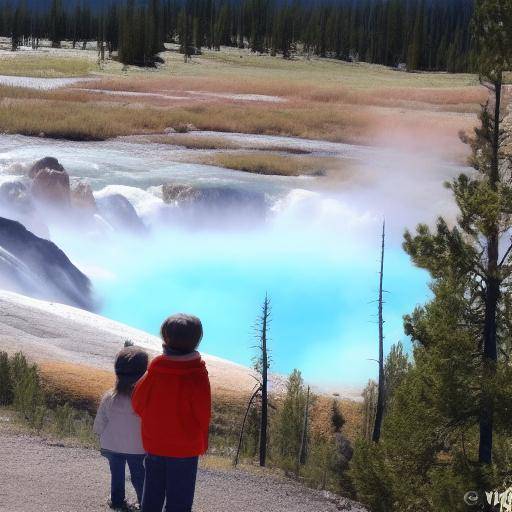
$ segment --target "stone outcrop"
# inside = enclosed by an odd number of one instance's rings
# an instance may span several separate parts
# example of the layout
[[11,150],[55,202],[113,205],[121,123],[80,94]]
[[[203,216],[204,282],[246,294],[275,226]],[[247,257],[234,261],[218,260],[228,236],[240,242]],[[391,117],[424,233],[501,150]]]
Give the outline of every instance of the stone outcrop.
[[68,174],[62,165],[54,157],[45,157],[34,164],[29,172],[29,176],[32,180],[31,192],[34,198],[44,202],[54,207],[68,207],[70,204],[70,179]]
[[20,223],[16,221],[0,217],[0,287],[35,297],[58,302],[89,310],[95,310],[95,305],[92,295],[91,284],[88,278],[73,264],[62,250],[53,243],[45,239],[40,238],[29,231]]
[[87,211],[94,214],[97,210],[96,200],[95,200],[91,186],[87,183],[83,181],[80,181],[71,186],[71,203],[72,207],[79,209],[81,211]]
[[34,207],[30,193],[27,186],[20,181],[14,181],[10,182],[6,182],[0,185],[0,204],[4,207],[21,214],[29,214],[33,212]]
[[96,201],[98,212],[105,221],[113,228],[117,230],[131,231],[137,233],[142,233],[146,231],[146,227],[133,206],[127,198],[121,194],[111,194],[98,198]]
[[195,187],[187,185],[175,184],[165,184],[162,188],[162,199],[167,203],[192,204],[196,206],[200,206],[216,208],[249,207],[263,210],[265,206],[265,199],[264,194],[226,186],[218,187]]

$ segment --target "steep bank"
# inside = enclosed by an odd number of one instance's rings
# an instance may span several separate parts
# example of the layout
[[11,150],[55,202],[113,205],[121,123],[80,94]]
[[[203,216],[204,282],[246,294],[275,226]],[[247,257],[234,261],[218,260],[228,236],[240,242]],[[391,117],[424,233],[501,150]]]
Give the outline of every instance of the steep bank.
[[[157,337],[89,312],[62,304],[33,299],[19,294],[0,290],[0,350],[5,350],[9,352],[22,351],[31,359],[40,362],[79,365],[105,372],[111,371],[115,355],[127,339],[155,354],[160,351],[161,341]],[[254,385],[254,380],[250,369],[216,357],[205,354],[203,356],[208,366],[213,387],[227,392],[248,393]]]

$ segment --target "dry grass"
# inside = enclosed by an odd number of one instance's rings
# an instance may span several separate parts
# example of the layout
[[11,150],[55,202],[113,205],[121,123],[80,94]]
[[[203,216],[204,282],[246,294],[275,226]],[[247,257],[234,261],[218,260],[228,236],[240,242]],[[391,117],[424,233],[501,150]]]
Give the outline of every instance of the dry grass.
[[174,134],[150,136],[140,140],[144,143],[148,141],[159,144],[172,145],[194,150],[236,150],[240,149],[255,150],[266,150],[264,151],[287,153],[301,155],[306,155],[311,153],[310,151],[286,146],[274,145],[262,145],[257,142],[241,143],[221,137],[210,136],[199,136],[192,133],[184,134],[180,133]]
[[[439,73],[400,73],[381,66],[345,63],[327,59],[295,59],[290,61],[224,48],[222,52],[208,52],[185,65],[177,52],[165,52],[165,65],[152,71],[130,68],[122,75],[117,63],[107,62],[98,74],[103,80],[90,83],[89,88],[182,96],[182,100],[155,96],[125,96],[79,91],[88,85],[55,91],[34,91],[0,86],[0,131],[77,140],[100,140],[122,135],[161,134],[166,129],[189,125],[204,130],[302,137],[352,143],[373,144],[404,139],[423,149],[448,143],[458,149],[458,130],[471,128],[476,118],[474,114],[485,95],[474,76]],[[0,72],[41,76],[71,76],[85,74],[95,67],[93,53],[64,50],[59,54],[15,55],[0,52]],[[236,94],[259,94],[282,97],[287,102],[277,103],[191,95],[190,91]],[[184,138],[179,142],[190,149],[254,149],[236,146],[225,141]]]
[[217,166],[240,171],[258,174],[284,176],[317,175],[324,175],[328,170],[334,166],[334,160],[329,158],[296,157],[273,154],[266,152],[234,152],[230,153],[222,153],[211,155],[204,160],[207,163]]
[[90,60],[85,58],[47,56],[41,53],[36,56],[23,54],[4,54],[0,60],[0,75],[18,76],[22,76],[42,78],[56,78],[82,76],[88,75],[94,68]]
[[44,386],[55,401],[60,403],[69,402],[75,406],[94,412],[102,396],[105,392],[113,387],[115,380],[114,373],[83,365],[78,365],[70,363],[58,362],[40,362],[38,365]]
[[150,138],[151,142],[160,144],[173,145],[184,147],[188,149],[201,150],[220,150],[239,149],[240,145],[237,144],[219,137],[200,137],[184,134],[174,134],[170,135],[154,136]]
[[[94,414],[100,399],[103,394],[114,385],[114,373],[88,366],[61,362],[47,361],[38,363],[42,379],[46,389],[53,398],[55,403],[69,402],[76,407],[85,409]],[[213,405],[212,428],[212,437],[218,440],[223,438],[225,443],[231,443],[236,439],[248,398],[244,393],[233,389],[226,389],[212,382]],[[323,432],[329,428],[332,403],[332,398],[320,395],[317,400],[311,415],[311,428],[316,431]],[[340,404],[342,412],[347,422],[344,428],[345,433],[349,439],[354,440],[359,432],[361,417],[361,409],[360,404],[349,400],[342,400]]]
[[[313,432],[326,435],[330,432],[333,398],[323,395],[319,395],[314,405],[311,415],[311,428]],[[349,400],[339,400],[340,409],[346,421],[343,431],[347,438],[353,441],[361,434],[362,411],[362,407],[361,403]]]
[[231,105],[212,105],[185,107],[170,109],[142,107],[137,105],[127,106],[81,102],[75,102],[18,98],[18,99],[6,98],[0,104],[0,131],[6,133],[17,133],[25,135],[36,135],[43,134],[48,137],[75,140],[102,140],[117,136],[150,133],[160,133],[169,128],[190,124],[202,130],[234,132],[305,137],[338,141],[348,140],[353,141],[359,140],[367,127],[368,118],[354,111],[340,110],[334,111],[328,108],[318,109],[311,113],[302,109],[280,109],[276,108],[263,110],[254,105],[247,106]]

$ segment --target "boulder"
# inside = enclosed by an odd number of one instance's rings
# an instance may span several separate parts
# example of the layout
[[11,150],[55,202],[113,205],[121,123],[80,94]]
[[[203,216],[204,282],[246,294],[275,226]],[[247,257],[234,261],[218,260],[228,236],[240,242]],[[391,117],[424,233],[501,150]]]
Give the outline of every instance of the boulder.
[[110,194],[96,199],[97,208],[100,215],[107,223],[115,229],[142,233],[146,231],[146,227],[138,215],[135,209],[128,199],[121,194]]
[[256,192],[225,186],[194,187],[187,185],[171,184],[167,184],[162,186],[162,199],[167,203],[177,202],[182,204],[189,203],[199,206],[208,207],[216,209],[224,209],[248,207],[264,211],[265,205],[265,198],[263,193]]
[[38,236],[45,238],[49,238],[49,229],[36,210],[28,187],[21,181],[4,182],[0,187],[0,215],[10,219],[18,221]]
[[225,186],[196,187],[178,184],[167,184],[162,186],[162,198],[164,202],[178,206],[184,215],[190,220],[204,224],[215,224],[220,221],[224,224],[234,224],[243,222],[244,218],[252,223],[256,220],[265,218],[266,210],[266,201],[263,193]]
[[13,210],[22,214],[28,214],[34,211],[33,202],[28,189],[26,185],[20,181],[4,182],[0,187],[0,205],[11,210]]
[[72,206],[80,210],[85,211],[89,211],[94,214],[97,210],[96,200],[95,200],[91,186],[87,183],[83,181],[79,181],[71,187],[71,202]]
[[32,185],[31,189],[33,197],[55,207],[70,206],[70,179],[68,174],[62,165],[54,157],[47,157],[38,161],[34,164],[29,172],[29,177],[32,178]]
[[52,242],[38,237],[28,230],[19,222],[0,217],[0,286],[5,288],[34,297],[58,302],[89,310],[95,310],[95,305],[92,295],[91,282],[69,259],[63,251]]
[[56,171],[62,173],[66,172],[63,166],[59,163],[57,159],[53,157],[44,157],[33,164],[29,172],[29,177],[34,178],[40,170],[46,169]]

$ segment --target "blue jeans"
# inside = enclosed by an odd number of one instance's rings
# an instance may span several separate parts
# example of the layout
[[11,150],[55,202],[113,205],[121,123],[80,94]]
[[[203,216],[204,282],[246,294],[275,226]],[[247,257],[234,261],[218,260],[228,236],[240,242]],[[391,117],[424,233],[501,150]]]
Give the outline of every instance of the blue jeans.
[[106,457],[109,463],[111,475],[111,503],[113,508],[121,508],[125,502],[125,469],[127,463],[128,465],[132,483],[137,495],[138,502],[141,503],[144,483],[144,461],[145,455],[140,455],[124,454],[107,451],[102,451],[102,455]]
[[184,458],[163,457],[148,454],[145,459],[145,481],[141,508],[142,512],[162,512],[165,501],[165,512],[191,512],[194,498],[198,461],[198,457]]

